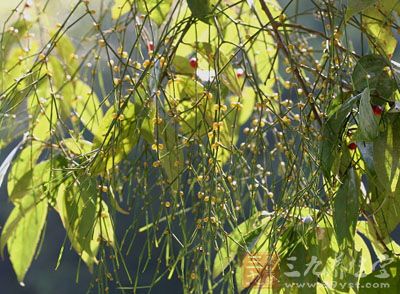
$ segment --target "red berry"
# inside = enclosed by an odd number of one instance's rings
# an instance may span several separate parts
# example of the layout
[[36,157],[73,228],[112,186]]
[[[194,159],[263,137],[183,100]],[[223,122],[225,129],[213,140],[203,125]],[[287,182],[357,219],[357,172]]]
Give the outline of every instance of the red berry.
[[353,142],[349,144],[348,147],[350,150],[355,150],[357,148],[357,144]]
[[147,44],[147,47],[148,51],[154,51],[154,43],[151,41],[150,40]]
[[198,62],[196,58],[195,57],[191,57],[193,58],[190,58],[189,63],[192,68],[197,68],[198,66]]
[[379,105],[373,105],[372,108],[374,114],[378,116],[380,116],[381,115],[383,111],[383,107]]
[[244,76],[244,70],[241,68],[240,68],[236,70],[236,75],[239,79],[240,78]]

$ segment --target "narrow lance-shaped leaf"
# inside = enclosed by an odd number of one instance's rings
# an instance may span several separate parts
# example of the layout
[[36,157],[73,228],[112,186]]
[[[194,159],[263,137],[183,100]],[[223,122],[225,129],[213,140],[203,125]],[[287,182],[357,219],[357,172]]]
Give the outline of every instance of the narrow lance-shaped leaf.
[[359,122],[358,127],[360,131],[360,139],[367,141],[370,141],[376,138],[379,134],[379,127],[377,119],[373,113],[371,105],[371,100],[369,88],[366,88],[361,94],[359,109]]
[[339,141],[345,125],[346,120],[348,116],[352,111],[352,109],[355,103],[359,98],[359,96],[354,96],[342,104],[328,119],[324,126],[322,131],[323,135],[323,140],[321,146],[321,168],[326,178],[330,179],[331,170],[333,165],[335,161],[338,157],[339,147]]
[[249,120],[253,113],[255,104],[256,102],[256,95],[257,95],[253,88],[249,87],[244,87],[242,93],[242,97],[237,97],[233,98],[232,97],[230,102],[231,106],[232,107],[236,108],[233,112],[234,115],[238,114],[237,115],[237,124],[239,127],[246,123]]
[[161,165],[165,171],[168,179],[168,183],[176,192],[179,186],[179,175],[183,170],[184,162],[184,158],[183,151],[180,147],[176,132],[173,125],[168,124],[163,131],[164,146],[166,146],[161,150],[159,150],[160,154],[160,159]]
[[389,235],[399,224],[400,210],[400,200],[399,196],[400,190],[400,137],[397,135],[400,128],[400,116],[397,114],[390,114],[386,122],[386,131],[380,134],[373,144],[373,164],[375,169],[378,182],[376,185],[379,189],[372,190],[373,194],[371,205],[374,213],[373,215],[378,225],[380,232],[385,236]]
[[354,238],[355,230],[359,213],[359,192],[360,190],[358,181],[357,176],[353,168],[350,168],[347,172],[340,187],[337,192],[336,196],[334,200],[334,208],[333,213],[334,225],[339,245],[341,248],[341,245],[350,246],[354,243]]

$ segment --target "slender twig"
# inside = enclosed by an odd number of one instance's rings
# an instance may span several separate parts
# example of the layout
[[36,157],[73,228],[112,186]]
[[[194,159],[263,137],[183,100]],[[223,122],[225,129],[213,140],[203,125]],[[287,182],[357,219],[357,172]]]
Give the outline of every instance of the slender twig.
[[308,89],[306,83],[301,75],[299,70],[297,66],[293,66],[294,63],[289,50],[282,38],[280,34],[279,29],[280,23],[276,21],[264,0],[260,0],[260,2],[262,9],[267,16],[274,32],[274,37],[278,45],[278,48],[282,49],[284,54],[289,60],[293,68],[292,69],[297,79],[300,84],[300,86],[309,100],[310,105],[313,113],[316,119],[321,127],[323,123],[318,110],[314,102],[311,98],[312,94]]

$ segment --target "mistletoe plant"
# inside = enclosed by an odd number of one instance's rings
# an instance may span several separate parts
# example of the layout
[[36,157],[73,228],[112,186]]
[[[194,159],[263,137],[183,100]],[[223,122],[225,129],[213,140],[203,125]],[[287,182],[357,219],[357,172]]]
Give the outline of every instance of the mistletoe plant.
[[[76,0],[59,23],[52,24],[47,1],[22,1],[4,23],[0,41],[0,146],[4,160],[0,167],[0,184],[6,187],[8,199],[13,208],[1,230],[0,247],[3,256],[6,248],[18,280],[22,284],[32,262],[44,241],[48,211],[54,210],[61,220],[68,240],[62,246],[57,266],[61,266],[64,249],[73,249],[94,275],[89,290],[132,292],[149,291],[162,280],[179,279],[184,293],[292,292],[321,293],[399,291],[400,247],[393,238],[400,221],[400,127],[399,100],[400,64],[396,62],[400,1],[384,0],[315,1],[239,0],[113,0],[109,5],[102,1]],[[143,272],[150,272],[153,278],[144,280]],[[137,239],[144,240],[144,246],[135,246]],[[156,261],[154,269],[148,266],[150,261]],[[128,256],[135,256],[133,263],[127,261]]]

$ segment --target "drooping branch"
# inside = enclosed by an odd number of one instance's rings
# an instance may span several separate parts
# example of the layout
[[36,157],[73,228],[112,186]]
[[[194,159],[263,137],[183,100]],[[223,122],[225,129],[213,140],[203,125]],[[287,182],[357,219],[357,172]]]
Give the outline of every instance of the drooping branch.
[[[279,22],[276,21],[267,5],[264,0],[260,0],[260,2],[262,9],[267,16],[274,32],[273,36],[278,46],[278,50],[281,48],[285,56],[290,61],[291,65],[293,65],[293,61],[291,57],[290,51],[284,42],[278,28],[279,28]],[[309,100],[310,106],[313,113],[316,119],[320,126],[322,126],[322,120],[319,113],[314,101],[312,99],[312,94],[309,90],[304,79],[301,75],[299,70],[297,66],[292,66],[293,73],[294,73],[304,93]]]

